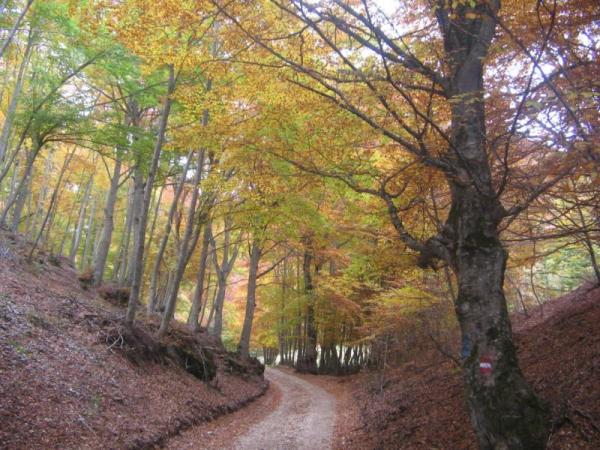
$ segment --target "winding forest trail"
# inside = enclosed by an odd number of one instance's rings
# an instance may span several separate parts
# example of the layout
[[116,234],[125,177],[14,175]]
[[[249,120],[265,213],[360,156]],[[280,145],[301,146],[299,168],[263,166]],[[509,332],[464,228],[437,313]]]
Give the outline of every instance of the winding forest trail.
[[283,394],[277,409],[238,439],[233,448],[237,450],[250,450],[275,449],[279,450],[298,449],[326,449],[331,448],[333,431],[335,420],[335,399],[328,392],[313,384],[285,372],[273,369],[267,369],[267,377],[271,383],[275,384]]
[[206,449],[255,450],[292,450],[315,449],[324,450],[332,448],[334,427],[336,419],[336,398],[319,386],[294,375],[287,371],[267,368],[264,377],[269,380],[271,385],[267,394],[247,407],[237,412],[223,417],[211,423],[197,426],[172,439],[168,444],[169,449]]

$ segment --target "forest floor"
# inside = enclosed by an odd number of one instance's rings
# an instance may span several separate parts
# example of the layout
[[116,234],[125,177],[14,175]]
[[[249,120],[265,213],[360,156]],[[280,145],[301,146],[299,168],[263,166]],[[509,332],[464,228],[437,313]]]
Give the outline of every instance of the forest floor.
[[[30,246],[18,236],[0,231],[0,449],[61,449],[150,448],[163,445],[168,438],[200,422],[204,422],[239,408],[263,394],[269,386],[261,374],[261,366],[240,361],[203,333],[191,336],[183,326],[175,327],[162,344],[153,339],[157,324],[152,321],[140,320],[134,329],[122,328],[123,308],[106,302],[92,289],[82,289],[78,281],[78,275],[67,259],[42,253],[29,263],[25,261]],[[187,364],[199,347],[206,360],[204,367],[195,367],[196,375],[191,374]],[[204,371],[208,381],[199,380]],[[182,365],[181,351],[187,352]]]

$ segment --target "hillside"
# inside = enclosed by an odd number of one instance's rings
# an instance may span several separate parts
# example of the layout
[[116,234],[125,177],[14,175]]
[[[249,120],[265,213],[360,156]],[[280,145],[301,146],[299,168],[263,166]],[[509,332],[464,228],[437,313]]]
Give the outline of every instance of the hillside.
[[29,245],[16,235],[1,233],[0,241],[0,447],[14,449],[49,448],[147,448],[164,442],[167,438],[192,425],[236,409],[262,394],[268,387],[262,376],[263,368],[256,361],[242,362],[202,332],[192,337],[182,326],[175,326],[162,344],[153,339],[157,324],[140,320],[132,330],[122,326],[123,309],[101,299],[94,291],[80,288],[75,271],[67,259],[41,252],[30,265],[24,261]]
[[[513,327],[521,365],[527,378],[544,400],[550,403],[552,412],[552,429],[547,448],[556,450],[571,449],[600,449],[600,326],[600,288],[583,287],[567,295],[550,301],[531,313],[529,317],[513,316]],[[360,415],[358,430],[350,431],[343,448],[366,449],[476,449],[476,442],[466,411],[459,368],[451,361],[437,353],[428,355],[386,373],[383,389],[377,376],[355,378],[352,388]]]

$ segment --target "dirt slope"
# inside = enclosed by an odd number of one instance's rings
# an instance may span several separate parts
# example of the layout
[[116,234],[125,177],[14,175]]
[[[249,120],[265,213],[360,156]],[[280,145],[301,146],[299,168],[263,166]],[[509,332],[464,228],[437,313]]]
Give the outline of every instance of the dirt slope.
[[[553,428],[548,445],[548,449],[599,449],[600,443],[600,289],[584,288],[550,302],[533,312],[529,318],[513,317],[514,330],[521,365],[527,378],[552,408]],[[465,408],[460,371],[458,367],[439,354],[423,356],[422,360],[409,363],[388,373],[383,390],[375,376],[366,385],[363,377],[355,378],[352,383],[362,423],[359,430],[349,434],[344,448],[365,449],[477,449]]]
[[[131,331],[119,326],[124,311],[103,301],[95,293],[80,289],[76,273],[65,259],[43,254],[31,264],[23,262],[28,245],[16,236],[0,232],[0,448],[20,449],[148,448],[165,442],[166,438],[191,425],[235,409],[262,394],[267,386],[256,365],[244,365],[205,335],[189,336],[181,326],[160,347],[152,339],[156,324],[146,323]],[[182,341],[206,358],[206,365],[198,367],[187,364],[194,359],[180,350]],[[205,370],[207,382],[197,379]]]

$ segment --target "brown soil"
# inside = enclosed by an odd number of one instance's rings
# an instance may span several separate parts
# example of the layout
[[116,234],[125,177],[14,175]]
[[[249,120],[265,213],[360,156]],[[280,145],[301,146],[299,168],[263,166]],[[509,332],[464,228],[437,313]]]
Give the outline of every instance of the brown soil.
[[81,288],[75,271],[67,259],[42,253],[30,265],[24,261],[29,245],[17,236],[0,232],[0,395],[0,448],[25,449],[148,448],[164,444],[168,438],[193,425],[232,411],[263,394],[267,387],[258,366],[238,360],[205,335],[192,336],[180,325],[160,344],[153,339],[156,323],[141,320],[133,330],[122,326],[123,309],[101,299],[93,290]]
[[[600,449],[600,325],[600,287],[593,290],[583,288],[570,294],[549,302],[544,307],[532,312],[530,317],[513,317],[513,325],[521,366],[527,378],[542,398],[551,405],[553,428],[548,444],[548,449]],[[364,376],[352,378],[347,384],[348,392],[355,392],[356,408],[360,413],[360,429],[348,435],[343,447],[349,449],[477,449],[466,411],[459,367],[440,354],[428,354],[419,359],[387,372],[383,384],[379,376],[372,375],[367,383]]]

